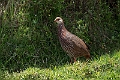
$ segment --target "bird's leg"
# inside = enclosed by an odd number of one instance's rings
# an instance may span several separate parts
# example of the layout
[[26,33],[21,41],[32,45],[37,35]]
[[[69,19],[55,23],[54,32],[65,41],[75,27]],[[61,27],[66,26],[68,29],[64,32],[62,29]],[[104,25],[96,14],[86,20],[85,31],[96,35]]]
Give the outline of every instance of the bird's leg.
[[75,57],[71,57],[71,63],[72,63],[76,62],[76,58]]
[[74,62],[76,62],[76,58],[74,56]]

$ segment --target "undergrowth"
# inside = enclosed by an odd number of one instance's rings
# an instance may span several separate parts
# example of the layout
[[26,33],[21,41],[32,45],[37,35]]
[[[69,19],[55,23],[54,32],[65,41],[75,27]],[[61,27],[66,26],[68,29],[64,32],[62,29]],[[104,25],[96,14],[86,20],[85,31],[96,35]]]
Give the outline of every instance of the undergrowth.
[[[120,48],[120,26],[119,28],[120,22],[120,1],[116,0],[116,1],[112,3],[116,5],[111,8],[108,2],[100,0],[88,0],[90,1],[82,0],[61,0],[57,1],[53,0],[2,0],[0,3],[0,70],[1,80],[4,79],[35,79],[33,80],[40,79],[90,79],[94,78],[103,79],[101,78],[110,79],[119,77],[119,71],[120,73],[119,66],[119,53],[114,55],[114,51],[118,51]],[[63,18],[65,26],[69,31],[84,40],[88,47],[92,58],[89,62],[86,62],[84,58],[78,58],[79,62],[73,64],[69,64],[70,60],[69,58],[62,49],[59,42],[56,27],[54,20],[58,16]]]
[[62,66],[57,66],[51,67],[44,69],[43,69],[36,67],[30,67],[19,73],[15,72],[16,73],[8,73],[7,71],[1,72],[3,71],[0,71],[1,75],[1,79],[4,80],[84,80],[82,79],[87,80],[102,80],[100,79],[109,80],[119,80],[120,78],[120,52],[118,52],[111,55],[111,56],[107,54],[102,56],[99,58],[92,58],[91,60],[87,61],[78,61],[72,64],[66,64]]

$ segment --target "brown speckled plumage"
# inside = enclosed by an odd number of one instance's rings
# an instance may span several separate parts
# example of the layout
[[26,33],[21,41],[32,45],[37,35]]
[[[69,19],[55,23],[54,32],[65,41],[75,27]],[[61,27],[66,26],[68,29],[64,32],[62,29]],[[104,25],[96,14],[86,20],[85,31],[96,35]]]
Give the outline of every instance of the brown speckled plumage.
[[71,33],[65,28],[64,23],[62,19],[63,18],[57,17],[56,18],[54,21],[56,21],[58,24],[57,29],[58,27],[57,31],[58,29],[58,35],[61,46],[66,53],[67,51],[68,56],[71,58],[71,62],[75,62],[76,60],[76,58],[83,56],[86,58],[90,58],[90,54],[85,43],[78,37],[75,35]]

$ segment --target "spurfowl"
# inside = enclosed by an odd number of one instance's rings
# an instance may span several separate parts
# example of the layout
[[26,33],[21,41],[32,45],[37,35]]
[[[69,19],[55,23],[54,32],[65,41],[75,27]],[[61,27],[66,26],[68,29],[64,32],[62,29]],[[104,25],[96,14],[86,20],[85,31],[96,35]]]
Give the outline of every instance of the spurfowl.
[[57,28],[58,32],[58,35],[61,46],[66,53],[67,51],[68,56],[71,58],[71,62],[75,62],[76,60],[76,58],[83,56],[86,58],[90,58],[90,54],[85,43],[78,37],[75,35],[71,33],[65,28],[63,20],[61,17],[55,17],[57,18],[53,21],[57,22],[58,26],[57,25],[58,30]]

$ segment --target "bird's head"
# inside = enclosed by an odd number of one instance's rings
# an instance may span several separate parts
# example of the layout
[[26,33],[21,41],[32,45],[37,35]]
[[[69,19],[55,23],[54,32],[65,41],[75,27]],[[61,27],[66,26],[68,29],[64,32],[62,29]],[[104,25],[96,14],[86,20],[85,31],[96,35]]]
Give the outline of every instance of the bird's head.
[[54,21],[58,23],[58,24],[63,23],[63,19],[60,17],[56,17]]

